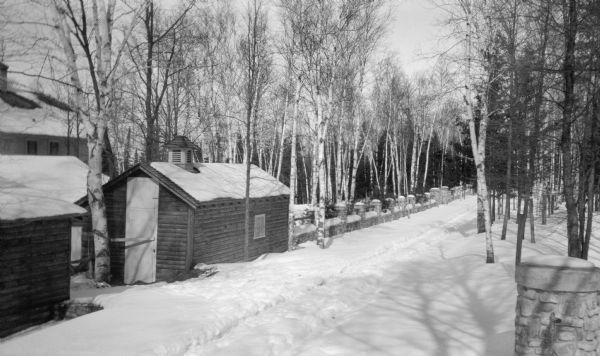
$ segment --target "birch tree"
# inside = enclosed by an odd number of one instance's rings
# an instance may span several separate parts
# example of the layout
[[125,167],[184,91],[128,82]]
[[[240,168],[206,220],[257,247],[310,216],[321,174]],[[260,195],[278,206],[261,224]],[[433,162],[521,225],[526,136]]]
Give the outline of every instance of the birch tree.
[[[484,218],[485,229],[486,263],[494,263],[493,243],[491,233],[491,219],[488,201],[488,192],[486,178],[486,147],[487,128],[489,121],[489,114],[487,108],[487,101],[489,93],[490,75],[486,68],[485,61],[489,59],[490,49],[490,42],[487,37],[491,30],[487,25],[488,18],[485,14],[485,5],[477,0],[458,0],[457,5],[462,16],[458,15],[465,27],[465,86],[464,99],[466,120],[468,124],[473,156],[477,174],[477,185],[478,219]],[[476,86],[475,73],[480,74],[476,77],[480,80]],[[483,58],[476,57],[474,53],[479,53]],[[473,64],[479,64],[476,69]],[[477,128],[476,120],[479,124]]]
[[244,90],[243,94],[245,106],[245,121],[246,131],[244,161],[246,168],[245,209],[245,229],[244,252],[244,259],[248,260],[248,246],[250,235],[250,176],[253,150],[252,145],[252,129],[255,124],[261,98],[264,92],[268,77],[270,68],[270,56],[267,49],[268,44],[267,31],[267,24],[266,13],[260,0],[254,0],[247,10],[246,23],[246,31],[240,39],[239,45],[239,49],[241,64],[244,71]]
[[[89,168],[87,179],[88,202],[91,214],[95,254],[94,279],[99,282],[110,282],[110,255],[105,203],[102,188],[102,165],[106,131],[109,122],[114,115],[114,93],[120,59],[127,40],[131,34],[136,22],[137,14],[131,15],[131,19],[123,35],[121,43],[115,49],[114,37],[116,0],[94,0],[89,9],[83,2],[77,3],[67,0],[54,0],[53,5],[56,12],[56,31],[60,41],[60,48],[64,56],[64,62],[69,74],[74,98],[75,110],[81,113],[85,127],[88,150],[88,162]],[[85,75],[92,81],[94,105],[88,109],[86,105],[85,91],[78,66],[80,52],[82,56],[81,60],[86,63]]]

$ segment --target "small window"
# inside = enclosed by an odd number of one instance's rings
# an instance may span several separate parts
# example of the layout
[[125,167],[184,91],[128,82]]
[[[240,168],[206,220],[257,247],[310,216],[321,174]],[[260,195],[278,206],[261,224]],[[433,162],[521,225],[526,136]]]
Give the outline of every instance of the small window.
[[37,155],[37,141],[27,141],[27,154],[30,155]]
[[180,163],[182,162],[181,155],[181,150],[173,150],[171,154],[173,164],[174,163]]
[[58,155],[59,153],[59,143],[57,142],[50,142],[49,145],[49,155]]
[[186,153],[186,163],[192,163],[192,152],[191,150],[187,150]]
[[262,238],[266,236],[265,233],[265,214],[261,214],[259,215],[255,215],[254,220],[254,239]]

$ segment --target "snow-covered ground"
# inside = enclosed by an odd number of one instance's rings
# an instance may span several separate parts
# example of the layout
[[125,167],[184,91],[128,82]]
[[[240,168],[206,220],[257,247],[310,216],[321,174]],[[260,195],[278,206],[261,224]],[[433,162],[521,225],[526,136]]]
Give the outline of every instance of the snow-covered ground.
[[[514,278],[514,248],[516,225],[510,221],[508,241],[494,240],[497,264],[484,264],[484,236],[475,234],[475,197],[468,197],[400,220],[349,233],[334,242],[331,248],[322,251],[311,242],[290,253],[274,254],[250,263],[219,265],[220,272],[211,278],[133,287],[95,297],[95,302],[104,306],[104,310],[17,336],[0,343],[0,355],[327,355],[512,355],[516,293]],[[523,255],[561,254],[565,252],[564,214],[552,215],[547,226],[537,225],[536,245],[525,241]],[[591,260],[598,265],[600,255],[598,243],[592,243]],[[498,232],[501,228],[499,220],[493,229]]]

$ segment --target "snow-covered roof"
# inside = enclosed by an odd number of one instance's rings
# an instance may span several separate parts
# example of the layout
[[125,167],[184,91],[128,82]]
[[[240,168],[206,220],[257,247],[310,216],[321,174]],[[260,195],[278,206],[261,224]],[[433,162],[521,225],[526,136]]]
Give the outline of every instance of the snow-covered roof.
[[[200,173],[193,173],[170,163],[162,162],[152,162],[151,166],[185,191],[195,199],[200,202],[223,198],[243,199],[245,195],[246,172],[244,164],[212,163],[198,163],[193,165],[198,169]],[[289,188],[257,166],[251,165],[250,198],[257,198],[284,195],[289,195]]]
[[[57,136],[66,137],[68,129],[67,118],[68,112],[56,106],[57,105],[64,108],[64,104],[57,101],[48,96],[30,91],[21,90],[19,91],[9,91],[0,96],[0,132]],[[52,101],[55,105],[50,105]]]
[[87,180],[88,166],[77,158],[72,156],[45,156],[23,155],[0,155],[0,191],[10,193],[26,188],[44,192],[44,196],[69,202],[74,202],[87,194]]
[[23,188],[16,188],[8,191],[0,189],[0,220],[4,220],[31,219],[45,217],[70,216],[84,214],[86,210],[72,203],[48,197],[45,191]]

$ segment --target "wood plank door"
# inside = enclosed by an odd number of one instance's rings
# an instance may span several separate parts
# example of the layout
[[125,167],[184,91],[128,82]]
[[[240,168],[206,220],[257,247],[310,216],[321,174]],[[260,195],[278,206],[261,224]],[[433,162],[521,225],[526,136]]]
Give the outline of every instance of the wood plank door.
[[129,284],[139,282],[153,283],[156,279],[156,259],[158,203],[159,186],[152,179],[144,177],[129,177],[127,183],[126,227],[125,236],[125,260],[124,283]]

